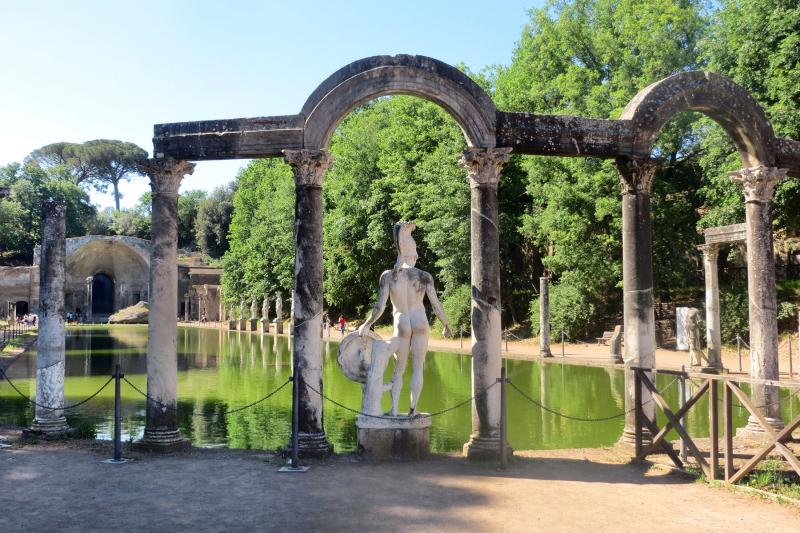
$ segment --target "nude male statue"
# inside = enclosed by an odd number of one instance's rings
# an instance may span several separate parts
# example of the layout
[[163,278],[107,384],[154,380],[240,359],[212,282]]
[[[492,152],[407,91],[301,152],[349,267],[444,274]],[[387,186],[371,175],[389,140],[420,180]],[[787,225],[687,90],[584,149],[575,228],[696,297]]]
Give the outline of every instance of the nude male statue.
[[412,354],[411,398],[409,415],[414,416],[423,384],[423,372],[430,329],[423,302],[426,294],[430,302],[434,312],[444,325],[443,335],[450,336],[449,322],[436,294],[433,278],[430,274],[415,267],[417,256],[416,245],[411,233],[416,227],[414,223],[400,222],[394,226],[394,239],[398,254],[394,269],[385,271],[381,276],[378,298],[370,317],[359,327],[358,334],[363,336],[385,311],[387,299],[391,299],[393,307],[394,334],[387,342],[387,352],[396,354],[397,359],[391,386],[392,406],[389,415],[396,416],[403,383],[403,375],[407,364],[409,348]]

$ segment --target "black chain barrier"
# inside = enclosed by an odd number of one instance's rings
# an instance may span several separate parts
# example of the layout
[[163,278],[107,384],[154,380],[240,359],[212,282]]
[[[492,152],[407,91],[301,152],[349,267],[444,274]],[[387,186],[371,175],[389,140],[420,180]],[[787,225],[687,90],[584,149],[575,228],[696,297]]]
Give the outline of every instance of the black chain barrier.
[[[457,409],[471,402],[477,397],[484,395],[499,382],[494,382],[482,391],[450,407],[431,413],[421,413],[414,416],[422,418],[431,418],[442,415],[449,412]],[[308,384],[304,383],[306,387],[314,392],[327,401],[345,410],[358,415],[370,418],[392,420],[397,417],[382,415],[373,415],[364,413],[358,410],[345,405],[325,395],[320,391]]]
[[[204,412],[192,412],[191,416],[203,416],[208,417],[232,414],[252,407],[265,401],[279,392],[291,382],[291,379],[289,379],[262,398],[243,406],[233,409],[221,412],[212,412],[208,413]],[[177,412],[178,408],[164,404],[147,394],[126,378],[124,377],[121,379],[126,382],[133,389],[148,400],[158,405],[163,409]]]
[[108,379],[97,391],[85,399],[77,403],[61,407],[51,407],[40,404],[26,395],[12,382],[3,369],[0,369],[0,374],[9,384],[18,395],[33,405],[39,408],[52,411],[59,410],[69,410],[80,406],[88,402],[94,398],[112,382],[113,376]]
[[[602,422],[620,418],[636,410],[635,407],[611,416],[595,418],[586,418],[569,415],[559,412],[544,405],[531,397],[509,380],[508,384],[524,398],[531,403],[537,406],[543,410],[556,416],[570,420],[585,422]],[[671,387],[677,380],[676,378],[661,390],[663,391]],[[652,398],[641,405],[646,405],[653,401]]]

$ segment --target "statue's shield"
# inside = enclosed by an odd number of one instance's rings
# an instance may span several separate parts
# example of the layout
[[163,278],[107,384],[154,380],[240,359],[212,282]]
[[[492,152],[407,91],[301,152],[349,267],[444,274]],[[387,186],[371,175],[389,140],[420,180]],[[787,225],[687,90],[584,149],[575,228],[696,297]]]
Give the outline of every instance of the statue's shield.
[[357,331],[346,336],[339,345],[338,356],[338,363],[343,373],[351,380],[361,383],[366,383],[370,365],[372,360],[373,346],[375,342],[383,342],[382,338],[372,331],[368,331],[360,336]]

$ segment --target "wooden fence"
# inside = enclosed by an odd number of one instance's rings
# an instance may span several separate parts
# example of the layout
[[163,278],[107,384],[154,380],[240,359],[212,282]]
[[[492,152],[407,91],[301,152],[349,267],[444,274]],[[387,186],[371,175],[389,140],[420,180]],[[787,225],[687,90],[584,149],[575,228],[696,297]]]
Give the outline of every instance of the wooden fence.
[[[792,437],[792,433],[800,424],[800,415],[785,425],[783,429],[777,430],[772,427],[740,386],[744,383],[794,389],[792,396],[800,391],[800,382],[761,380],[740,376],[699,373],[668,370],[656,370],[660,374],[672,375],[685,379],[700,379],[701,383],[698,389],[683,405],[674,410],[660,393],[650,376],[654,370],[634,367],[635,422],[636,428],[635,455],[640,460],[651,454],[664,453],[681,469],[684,465],[679,455],[665,439],[668,433],[674,429],[685,444],[687,454],[693,457],[709,481],[721,479],[732,484],[737,483],[747,475],[775,449],[785,458],[797,474],[800,475],[800,460],[786,444]],[[761,426],[769,443],[751,456],[738,470],[734,468],[733,427],[733,399],[734,395]],[[708,393],[710,451],[707,457],[698,447],[682,423],[682,419],[699,401]],[[649,391],[656,406],[665,415],[667,422],[661,427],[644,415],[642,401],[643,389]],[[719,397],[720,385],[722,389],[722,455],[720,451]],[[652,434],[652,444],[645,446],[643,436],[644,428]],[[724,468],[720,468],[720,458],[724,459]]]

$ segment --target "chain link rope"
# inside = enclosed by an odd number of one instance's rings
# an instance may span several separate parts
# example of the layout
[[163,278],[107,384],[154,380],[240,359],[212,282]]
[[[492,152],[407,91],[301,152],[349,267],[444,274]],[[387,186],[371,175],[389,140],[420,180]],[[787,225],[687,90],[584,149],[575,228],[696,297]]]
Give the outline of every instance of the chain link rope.
[[76,408],[88,402],[94,398],[114,380],[113,376],[108,379],[97,391],[85,399],[77,403],[61,407],[51,407],[40,404],[26,395],[21,391],[16,386],[7,375],[3,369],[0,369],[0,376],[6,380],[15,392],[16,391],[18,395],[33,405],[39,408],[52,411],[59,410],[68,410]]
[[[288,378],[285,382],[262,398],[243,406],[221,412],[214,412],[210,413],[200,412],[192,412],[190,416],[199,416],[208,417],[220,415],[229,415],[252,407],[265,401],[276,394],[292,382]],[[121,379],[126,382],[133,389],[148,400],[158,405],[163,409],[178,412],[178,408],[163,403],[150,396],[130,381],[125,376]]]

